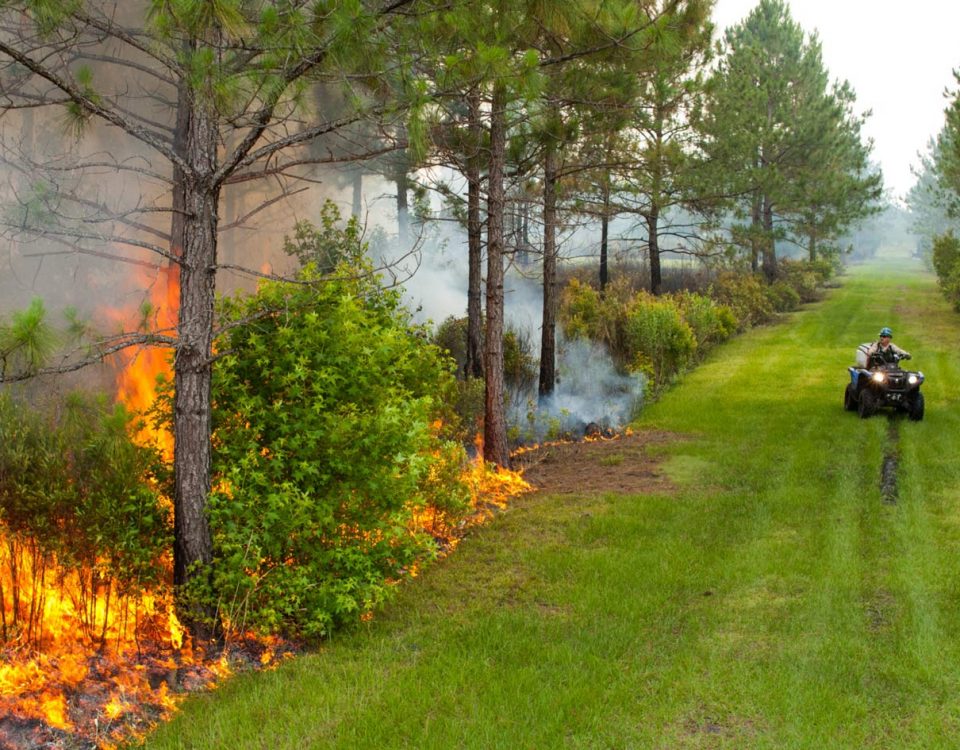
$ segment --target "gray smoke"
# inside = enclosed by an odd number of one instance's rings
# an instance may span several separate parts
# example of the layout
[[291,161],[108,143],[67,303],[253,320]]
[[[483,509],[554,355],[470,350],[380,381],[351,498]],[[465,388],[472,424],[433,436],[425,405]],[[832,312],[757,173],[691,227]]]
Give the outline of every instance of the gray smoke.
[[[548,399],[538,399],[536,375],[522,387],[511,389],[507,396],[507,413],[512,436],[524,444],[560,437],[582,437],[587,426],[614,431],[622,429],[637,412],[642,404],[647,380],[641,375],[626,375],[619,373],[604,345],[586,340],[567,341],[561,336],[557,343],[558,382],[554,392]],[[419,267],[403,284],[405,302],[418,322],[438,324],[451,316],[460,318],[466,316],[467,268],[466,237],[455,225],[445,224],[423,243]],[[505,281],[505,318],[508,329],[513,330],[530,354],[535,364],[539,362],[542,318],[542,286],[535,267],[510,266]]]

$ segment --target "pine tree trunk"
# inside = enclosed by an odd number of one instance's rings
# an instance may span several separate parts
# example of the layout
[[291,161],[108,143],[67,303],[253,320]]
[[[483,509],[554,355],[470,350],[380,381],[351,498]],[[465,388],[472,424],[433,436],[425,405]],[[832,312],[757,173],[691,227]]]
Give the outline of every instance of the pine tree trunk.
[[506,90],[504,84],[497,82],[494,87],[490,118],[490,158],[488,179],[487,256],[485,364],[486,387],[485,391],[484,458],[500,466],[509,466],[509,456],[504,401],[505,391],[503,341],[504,317],[504,208],[505,204],[504,179],[506,148]]
[[751,224],[750,230],[751,270],[754,273],[759,272],[761,252],[762,221],[761,210],[761,198],[758,191],[754,196],[752,203]]
[[557,170],[557,158],[554,144],[550,143],[546,147],[544,160],[543,211],[543,301],[540,366],[538,392],[541,399],[553,394],[556,381],[556,323],[558,303],[556,228],[557,221],[556,202]]
[[659,211],[655,206],[646,217],[648,232],[648,242],[651,288],[651,292],[655,295],[660,295],[662,291],[662,276],[658,229]]
[[[174,584],[179,588],[210,567],[213,557],[213,546],[206,510],[211,478],[211,359],[214,312],[219,189],[203,178],[214,172],[217,155],[217,131],[215,122],[199,107],[193,106],[190,114],[185,149],[192,173],[183,180],[184,194],[183,252],[181,262],[178,344],[174,361],[175,396],[174,401]],[[213,637],[219,630],[214,611],[190,609],[182,603],[178,610],[184,623],[194,635],[203,639]]]
[[482,139],[482,129],[479,92],[473,91],[468,99],[469,109],[469,127],[472,153],[467,158],[468,203],[467,229],[468,241],[468,289],[467,312],[468,322],[465,376],[478,378],[483,376],[482,272],[481,168],[480,147]]
[[409,186],[408,175],[405,167],[402,166],[397,169],[395,176],[395,182],[397,190],[397,208],[398,234],[401,244],[405,245],[409,240],[409,223],[408,190]]
[[601,218],[600,268],[599,272],[600,293],[604,292],[608,282],[608,247],[609,225],[610,186],[609,185],[609,174],[607,174],[604,185],[603,192],[603,210]]
[[763,204],[763,228],[764,232],[763,255],[763,269],[766,279],[770,282],[775,280],[778,274],[775,242],[773,222],[773,207],[772,202],[769,196],[765,194]]

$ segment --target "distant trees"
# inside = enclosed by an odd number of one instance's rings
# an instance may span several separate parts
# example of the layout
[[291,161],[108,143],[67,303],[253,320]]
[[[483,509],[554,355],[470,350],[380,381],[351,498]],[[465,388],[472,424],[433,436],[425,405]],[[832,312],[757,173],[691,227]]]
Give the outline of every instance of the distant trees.
[[[960,241],[957,236],[960,225],[960,91],[953,91],[945,113],[944,126],[936,138],[929,143],[927,154],[923,155],[920,168],[916,173],[917,180],[907,196],[908,204],[914,217],[914,229],[921,237],[922,249],[937,275],[943,294],[960,311]],[[953,73],[960,83],[960,71]]]
[[863,118],[852,114],[853,93],[847,84],[829,85],[816,36],[807,37],[782,0],[762,0],[747,18],[726,32],[721,59],[713,79],[705,118],[706,152],[722,192],[730,196],[736,218],[746,222],[735,226],[735,238],[746,248],[754,271],[761,267],[768,280],[777,276],[776,240],[786,238],[805,245],[813,258],[848,226],[869,213],[880,196],[881,176],[868,170],[869,145],[863,143],[860,131]]
[[[708,18],[712,3],[705,0],[689,0],[684,3],[663,3],[671,8],[642,62],[637,95],[632,104],[632,119],[628,127],[635,160],[628,160],[629,169],[621,169],[621,189],[616,198],[625,210],[640,216],[645,229],[651,291],[656,295],[662,291],[661,242],[662,226],[677,209],[695,211],[715,204],[712,188],[699,181],[698,143],[701,136],[700,120],[704,99],[704,71],[710,59],[713,28]],[[695,230],[675,228],[674,232],[686,238],[695,234]]]

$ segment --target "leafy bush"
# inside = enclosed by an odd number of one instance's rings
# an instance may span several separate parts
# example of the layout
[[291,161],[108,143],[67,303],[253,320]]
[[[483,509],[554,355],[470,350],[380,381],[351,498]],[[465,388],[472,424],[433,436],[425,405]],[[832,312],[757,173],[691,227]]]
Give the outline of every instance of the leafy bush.
[[[801,262],[784,259],[780,264],[781,281],[791,287],[797,298],[797,302],[790,307],[785,307],[780,311],[794,309],[801,303],[808,303],[816,301],[822,298],[822,287],[832,274],[832,268],[827,261],[805,261]],[[795,295],[789,295],[791,299]]]
[[779,279],[765,287],[764,291],[774,311],[779,312],[788,312],[797,309],[801,303],[801,296],[791,283],[783,279]]
[[504,377],[506,385],[519,391],[527,390],[536,383],[539,373],[539,366],[537,358],[533,355],[533,346],[528,335],[524,333],[508,327],[503,334]]
[[228,625],[317,637],[386,596],[389,582],[435,549],[429,535],[412,531],[414,517],[428,507],[455,514],[466,503],[465,491],[457,479],[463,452],[459,445],[441,438],[441,419],[455,389],[452,362],[426,340],[425,332],[412,326],[399,304],[399,295],[380,288],[363,265],[340,266],[337,278],[322,276],[314,264],[306,265],[297,284],[266,283],[255,295],[223,301],[219,313],[228,330],[216,343],[222,355],[214,371],[214,490],[207,505],[216,548],[209,585],[199,580],[188,594],[218,606]]
[[631,356],[624,339],[624,325],[627,309],[635,294],[626,279],[618,279],[608,285],[604,295],[588,284],[573,278],[561,294],[559,321],[564,335],[571,340],[585,338],[606,344],[614,360],[623,367],[628,366]]
[[935,237],[933,244],[932,261],[942,291],[947,300],[953,304],[954,308],[960,311],[960,239],[954,236],[952,232]]
[[709,290],[709,296],[731,309],[738,321],[741,330],[771,321],[774,316],[774,309],[770,299],[765,292],[765,286],[759,277],[753,274],[744,274],[731,271],[723,271],[717,275]]
[[287,255],[297,258],[301,265],[312,263],[320,273],[331,273],[339,263],[360,257],[363,251],[360,226],[357,218],[353,217],[341,228],[341,217],[338,207],[331,201],[327,200],[320,209],[320,227],[307,220],[298,221],[295,225],[293,237],[285,236],[283,250]]
[[602,300],[598,290],[574,277],[564,289],[562,294],[559,315],[562,328],[565,335],[570,339],[588,338],[597,340],[602,338],[601,313]]
[[712,346],[727,341],[738,329],[738,321],[730,308],[700,294],[688,292],[679,292],[674,297],[684,319],[692,329],[696,338],[699,352],[703,352]]
[[458,375],[464,373],[466,367],[467,349],[468,317],[461,317],[449,316],[439,324],[432,338],[433,343],[448,354],[455,361]]
[[659,390],[665,385],[693,359],[697,346],[697,341],[692,328],[684,319],[676,302],[668,297],[659,298],[642,291],[634,299],[627,310],[624,325],[624,335],[627,346],[632,355],[633,368],[651,377],[653,390]]

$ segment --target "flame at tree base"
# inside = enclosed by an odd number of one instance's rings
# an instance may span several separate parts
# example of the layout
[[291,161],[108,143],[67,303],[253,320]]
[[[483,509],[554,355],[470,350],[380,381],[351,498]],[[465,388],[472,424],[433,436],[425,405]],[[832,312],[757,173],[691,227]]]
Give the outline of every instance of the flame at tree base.
[[[136,738],[170,715],[188,693],[211,688],[236,671],[266,668],[297,652],[296,645],[276,638],[249,635],[234,636],[225,649],[207,653],[193,646],[174,615],[171,598],[150,593],[124,597],[110,596],[107,588],[83,593],[82,575],[60,571],[51,555],[43,557],[42,572],[18,558],[16,587],[11,586],[9,560],[4,564],[2,552],[10,544],[0,539],[0,580],[5,598],[2,621],[6,637],[0,674],[0,748],[61,746],[72,737],[105,749]],[[454,522],[429,509],[412,520],[416,529],[434,534],[443,557],[454,551],[468,528],[484,522],[506,507],[512,497],[531,489],[519,473],[485,464],[481,454],[464,469],[462,479],[469,489],[471,511]],[[15,587],[19,593],[16,608],[10,594]]]

